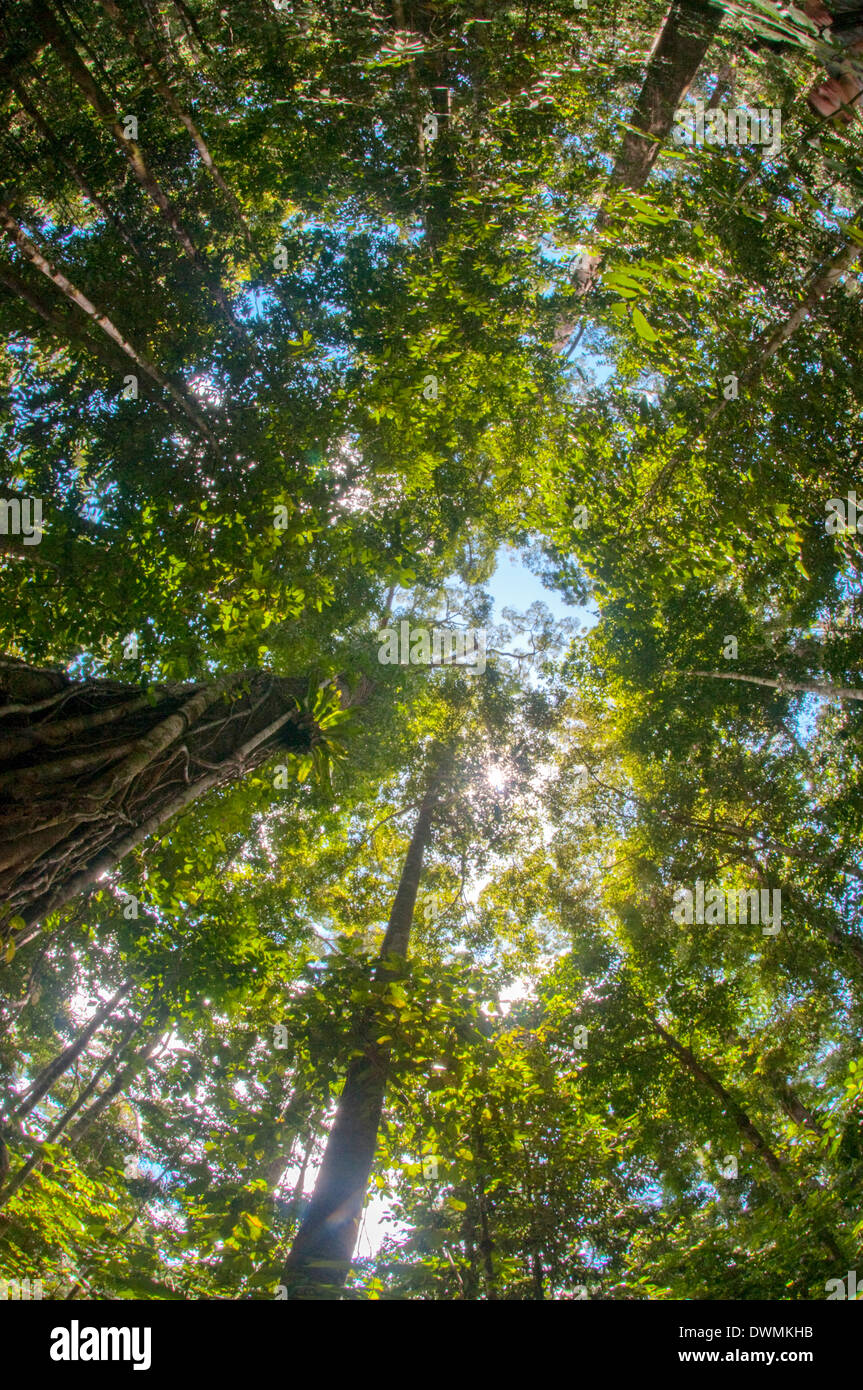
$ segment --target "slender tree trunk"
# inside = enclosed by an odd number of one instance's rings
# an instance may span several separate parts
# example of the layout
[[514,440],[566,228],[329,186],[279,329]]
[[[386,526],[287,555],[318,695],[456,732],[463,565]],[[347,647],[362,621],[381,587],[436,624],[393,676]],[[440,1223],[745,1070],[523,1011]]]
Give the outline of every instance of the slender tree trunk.
[[817,694],[829,699],[863,701],[863,689],[851,687],[841,687],[821,682],[795,682],[783,676],[776,678],[765,678],[741,673],[695,670],[684,674],[701,677],[749,683],[775,689],[781,692],[787,691]]
[[161,373],[155,365],[129,342],[106,314],[97,308],[85,293],[75,286],[62,271],[45,256],[25,232],[5,204],[0,203],[0,223],[13,243],[31,264],[42,274],[96,326],[143,372],[166,391],[213,448],[218,452],[218,446],[205,419],[186,394]]
[[134,28],[128,24],[115,0],[100,0],[102,6],[131,46],[141,66],[174,115],[185,127],[192,139],[207,170],[226,198],[239,222],[248,245],[253,248],[252,236],[236,198],[221,174],[202,135],[191,116],[180,104],[159,65],[138,38]]
[[[861,256],[861,247],[849,241],[830,260],[815,271],[795,308],[763,337],[760,344],[753,344],[754,357],[750,365],[739,375],[738,385],[753,386],[762,376],[770,361],[808,318],[813,315],[823,299],[847,271],[855,265]],[[729,400],[724,397],[709,410],[703,428],[695,440],[691,435],[682,440],[648,489],[632,517],[643,514],[660,492],[665,489],[682,461],[691,457],[694,447],[701,439],[708,440],[715,422],[729,406]],[[863,691],[852,694],[836,694],[834,698],[863,699]],[[858,208],[854,220],[859,221],[863,210]],[[722,673],[720,678],[733,678],[727,673]],[[713,675],[718,673],[699,673]]]
[[471,1140],[471,1147],[477,1157],[479,1164],[479,1175],[476,1187],[476,1208],[478,1217],[480,1237],[477,1248],[481,1263],[486,1296],[488,1301],[498,1301],[496,1278],[493,1259],[494,1244],[491,1236],[488,1209],[485,1168],[487,1158],[480,1113],[481,1106],[476,1106],[474,1110]]
[[[120,1042],[113,1052],[107,1055],[98,1067],[90,1081],[71,1105],[55,1123],[48,1133],[46,1142],[53,1143],[65,1132],[69,1124],[88,1101],[96,1089],[103,1075],[118,1062],[120,1056],[133,1035],[141,1026],[139,1020],[131,1019],[124,1030]],[[5,1205],[20,1188],[33,1170],[39,1166],[42,1157],[41,1144],[16,1173],[0,1199],[0,1208]]]
[[773,1074],[770,1079],[780,1105],[787,1115],[796,1124],[807,1129],[820,1136],[824,1134],[823,1125],[817,1114],[804,1104],[779,1074]]
[[137,140],[126,135],[117,112],[55,19],[47,5],[41,4],[37,7],[38,21],[45,37],[98,117],[111,132],[119,148],[129,163],[139,183],[158,208],[164,220],[186,256],[195,266],[219,305],[231,328],[247,347],[253,347],[218,280],[213,277],[202,256],[182,222],[178,212],[154,175]]
[[[649,1023],[671,1051],[697,1081],[711,1091],[722,1103],[724,1110],[731,1116],[740,1132],[752,1145],[764,1160],[776,1183],[781,1197],[793,1203],[800,1201],[800,1195],[793,1189],[783,1163],[746,1111],[729,1091],[702,1065],[689,1048],[682,1044],[651,1016]],[[817,1235],[832,1257],[842,1263],[848,1257],[840,1248],[832,1232],[821,1224],[817,1229]]]
[[[760,348],[756,348],[757,356],[752,365],[741,374],[740,381],[748,385],[752,384],[760,377],[770,360],[793,335],[804,321],[815,311],[823,299],[837,283],[855,264],[861,256],[861,247],[853,242],[848,242],[825,264],[814,273],[796,306],[786,319],[774,327]],[[859,208],[855,214],[855,221],[859,220],[863,210]]]
[[98,1065],[90,1080],[65,1112],[54,1124],[48,1134],[48,1142],[54,1142],[64,1132],[75,1117],[87,1104],[98,1088],[100,1081],[107,1072],[115,1072],[122,1054],[131,1040],[142,1027],[141,1019],[131,1018],[122,1031],[120,1039],[112,1052],[108,1053]]
[[482,1180],[477,1196],[477,1201],[480,1221],[481,1239],[479,1247],[482,1259],[486,1296],[489,1301],[497,1301],[498,1297],[493,1259],[493,1242],[491,1237],[488,1216],[487,1199]]
[[86,200],[90,202],[130,249],[140,263],[146,267],[146,258],[135,240],[128,234],[112,211],[93,189],[76,164],[70,159],[63,146],[55,138],[48,124],[30,97],[23,83],[14,78],[8,70],[0,67],[0,71],[14,92],[22,108],[29,116],[47,145],[56,164],[68,173]]
[[[387,1080],[389,1048],[376,1042],[376,1013],[372,1010],[363,1018],[361,1028],[364,1056],[351,1062],[328,1138],[314,1193],[287,1260],[281,1279],[291,1298],[337,1297],[346,1279],[355,1246],[382,1115]],[[393,976],[393,965],[405,959],[424,855],[430,836],[442,776],[440,772],[433,774],[417,815],[375,972],[378,982]]]
[[477,1301],[479,1294],[478,1263],[475,1223],[470,1204],[467,1202],[460,1233],[464,1257],[465,1271],[461,1279],[462,1295],[465,1301]]
[[649,1023],[662,1039],[666,1046],[678,1059],[696,1080],[712,1092],[722,1103],[723,1107],[734,1121],[743,1136],[749,1141],[764,1160],[771,1173],[776,1177],[783,1176],[783,1164],[760,1131],[740,1104],[722,1084],[698,1060],[688,1047],[682,1044],[652,1016]]
[[535,1301],[545,1301],[544,1282],[544,1278],[541,1258],[541,1254],[538,1250],[534,1250],[531,1255],[531,1267]]
[[[159,1043],[160,1039],[158,1033],[115,1077],[108,1087],[99,1096],[69,1133],[69,1145],[74,1145],[91,1127],[108,1106],[142,1068],[148,1064]],[[0,1194],[0,1208],[6,1206],[11,1199],[42,1161],[41,1145],[17,1171]],[[65,1131],[74,1115],[79,1111],[85,1097],[81,1097],[60,1119],[51,1130],[48,1139],[52,1141]],[[111,1060],[119,1056],[128,1041],[127,1036],[112,1056]],[[87,1098],[92,1092],[89,1086],[86,1091]],[[101,1067],[98,1074],[102,1074],[106,1068]]]
[[315,1122],[317,1117],[313,1117],[313,1125],[302,1157],[298,1175],[292,1194],[288,1216],[290,1220],[294,1220],[303,1198],[306,1173],[316,1143]]
[[[28,285],[6,266],[0,264],[0,282],[12,295],[23,300],[47,325],[52,335],[65,346],[69,341],[80,345],[89,355],[98,359],[118,380],[127,370],[127,365],[119,356],[115,358],[110,350],[99,341],[92,339],[78,322],[57,312],[56,308],[45,301]],[[183,418],[183,428],[187,427]]]
[[164,1009],[155,1025],[156,1032],[116,1076],[109,1086],[102,1092],[70,1131],[69,1142],[74,1145],[86,1134],[117,1096],[125,1090],[136,1075],[147,1067],[160,1046],[166,1043],[170,1034],[161,1034],[161,1029],[167,1009]]
[[110,1016],[118,1004],[132,989],[134,981],[130,980],[123,984],[97,1011],[77,1036],[52,1062],[47,1065],[33,1082],[7,1117],[6,1124],[18,1121],[26,1117],[84,1051],[95,1033]]

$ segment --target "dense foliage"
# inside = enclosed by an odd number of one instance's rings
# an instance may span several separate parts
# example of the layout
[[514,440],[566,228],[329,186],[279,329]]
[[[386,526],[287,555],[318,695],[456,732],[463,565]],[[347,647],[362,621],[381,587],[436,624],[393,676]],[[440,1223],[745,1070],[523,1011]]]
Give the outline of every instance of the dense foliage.
[[[863,931],[863,560],[855,517],[863,380],[860,304],[863,189],[860,126],[815,114],[805,94],[834,50],[811,17],[764,0],[611,6],[483,0],[273,0],[40,0],[7,8],[1,26],[0,446],[4,462],[0,555],[0,792],[14,807],[1,824],[0,1279],[40,1279],[52,1299],[810,1299],[855,1267],[863,1235]],[[351,1271],[296,1265],[326,1182],[314,1183],[357,1094],[371,1107],[369,1163],[351,1170],[368,1200]],[[673,112],[696,105],[782,112],[779,146],[676,143]],[[483,631],[487,666],[382,663],[380,628]],[[493,574],[507,546],[574,611],[495,609]],[[288,723],[251,749],[264,699],[283,700]],[[8,523],[39,498],[42,536]],[[101,815],[109,824],[98,863],[84,828]],[[174,719],[157,764],[140,753]],[[732,921],[727,891],[757,906]]]

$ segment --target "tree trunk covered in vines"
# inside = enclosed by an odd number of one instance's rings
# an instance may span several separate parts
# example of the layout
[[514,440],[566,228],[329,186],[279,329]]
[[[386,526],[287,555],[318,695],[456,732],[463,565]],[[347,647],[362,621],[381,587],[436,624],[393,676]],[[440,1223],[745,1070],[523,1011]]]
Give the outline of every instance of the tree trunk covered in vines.
[[241,672],[208,682],[166,684],[144,689],[112,680],[73,681],[59,671],[42,670],[0,658],[0,898],[7,935],[13,916],[30,926],[114,867],[132,848],[209,789],[244,776],[280,750],[304,752],[320,741],[317,726],[298,708],[308,683],[258,672]]

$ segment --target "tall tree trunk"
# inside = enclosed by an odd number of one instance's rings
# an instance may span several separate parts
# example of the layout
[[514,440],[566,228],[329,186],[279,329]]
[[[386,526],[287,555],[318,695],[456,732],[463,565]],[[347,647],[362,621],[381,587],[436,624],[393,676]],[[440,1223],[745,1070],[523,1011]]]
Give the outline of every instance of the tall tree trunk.
[[126,1024],[114,1049],[106,1055],[98,1065],[90,1079],[64,1113],[52,1126],[48,1134],[48,1142],[55,1142],[66,1130],[73,1119],[88,1103],[93,1095],[97,1092],[99,1084],[106,1073],[116,1074],[120,1058],[131,1040],[141,1030],[143,1020],[132,1017]]
[[138,38],[134,29],[126,20],[115,0],[100,0],[101,4],[132,48],[141,66],[174,115],[185,127],[192,139],[208,172],[225,196],[239,222],[248,245],[253,248],[252,236],[236,198],[221,174],[200,131],[189,113],[182,107],[158,63]]
[[627,131],[610,176],[610,190],[620,187],[635,190],[645,185],[658,155],[661,143],[671,131],[675,112],[685,97],[724,18],[723,9],[704,0],[673,0],[649,57],[644,82],[629,124],[637,129]]
[[[375,1011],[371,1009],[361,1020],[361,1044],[365,1054],[350,1064],[328,1139],[313,1195],[281,1275],[290,1298],[337,1297],[348,1274],[358,1232],[383,1109],[390,1049],[374,1040],[379,1028]],[[406,957],[424,855],[430,836],[443,773],[433,773],[417,816],[375,971],[376,980],[382,982],[393,975],[393,966]]]
[[71,1043],[47,1065],[31,1084],[7,1117],[7,1123],[17,1121],[27,1116],[50,1090],[55,1083],[83,1053],[94,1034],[110,1016],[117,1005],[133,987],[134,981],[130,980],[123,984],[96,1012]]
[[724,1108],[734,1121],[741,1134],[749,1141],[764,1160],[771,1173],[777,1178],[783,1174],[782,1162],[744,1109],[719,1080],[712,1075],[695,1056],[689,1048],[682,1044],[652,1016],[649,1023],[662,1039],[666,1046],[678,1059],[692,1076],[720,1099]]
[[[639,190],[646,183],[664,141],[672,129],[675,112],[683,100],[715,36],[724,16],[723,9],[704,0],[673,0],[649,55],[644,81],[629,124],[633,129],[627,130],[609,179],[607,193],[620,189]],[[575,280],[578,296],[586,294],[597,281],[603,256],[598,252],[583,259]],[[579,319],[567,313],[556,326],[554,340],[558,348],[564,347],[577,327]],[[608,209],[603,205],[598,212],[593,231],[597,236],[608,227],[610,216]]]
[[292,1221],[295,1218],[304,1194],[306,1172],[317,1140],[316,1132],[318,1117],[313,1115],[311,1130],[302,1157],[296,1182],[294,1186],[287,1215],[288,1219]]
[[677,825],[706,835],[732,841],[742,850],[746,849],[750,841],[754,840],[759,851],[778,854],[804,862],[811,867],[816,867],[832,873],[843,873],[863,883],[863,872],[845,861],[846,850],[839,849],[827,860],[816,855],[812,849],[790,845],[770,839],[747,827],[726,822],[715,822],[658,811],[637,798],[633,798],[645,806],[655,821]]
[[[794,1190],[782,1161],[743,1107],[719,1080],[710,1073],[688,1048],[678,1040],[651,1016],[649,1020],[651,1027],[659,1034],[666,1046],[696,1080],[715,1095],[722,1103],[724,1109],[734,1121],[741,1134],[749,1141],[764,1160],[776,1184],[780,1197],[791,1203],[800,1202],[802,1194]],[[832,1231],[822,1224],[816,1228],[816,1234],[831,1257],[843,1264],[847,1258],[847,1253],[841,1250]]]
[[89,355],[98,358],[109,371],[120,378],[128,368],[119,356],[115,358],[109,348],[101,342],[91,338],[80,324],[69,316],[65,316],[44,300],[24,281],[4,265],[0,265],[0,284],[16,297],[21,299],[47,324],[51,334],[65,346],[70,341],[81,345]]
[[[126,1026],[117,1047],[103,1059],[91,1079],[68,1108],[52,1126],[45,1142],[54,1143],[65,1131],[73,1119],[89,1100],[105,1072],[117,1065],[120,1056],[133,1035],[141,1026],[139,1021],[133,1018]],[[21,1187],[34,1169],[38,1167],[43,1156],[40,1144],[28,1160],[18,1169],[10,1182],[2,1191],[0,1198],[0,1207],[5,1206],[11,1198]]]
[[242,672],[204,683],[155,686],[146,700],[139,689],[112,680],[73,681],[61,673],[43,671],[4,658],[0,662],[0,892],[5,920],[19,915],[29,927],[110,870],[133,847],[209,789],[244,775],[278,751],[307,751],[319,741],[320,730],[298,707],[307,683],[256,672]]
[[64,273],[43,254],[13,216],[9,207],[0,201],[0,224],[12,242],[31,264],[42,274],[97,327],[144,373],[166,391],[213,448],[218,452],[218,446],[204,417],[186,394],[160,372],[156,366],[129,342],[106,314],[96,307],[86,294],[73,284]]
[[498,1301],[496,1277],[493,1258],[494,1243],[491,1234],[488,1210],[488,1200],[486,1192],[486,1167],[487,1157],[480,1112],[481,1106],[477,1105],[474,1110],[471,1146],[479,1162],[479,1175],[476,1188],[476,1208],[479,1221],[480,1238],[477,1249],[481,1260],[486,1297],[490,1301]]
[[[752,386],[761,378],[771,360],[807,319],[815,313],[824,298],[838,282],[860,259],[861,247],[849,241],[828,261],[815,270],[793,310],[752,346],[753,357],[750,365],[739,374],[738,385]],[[716,421],[729,406],[729,400],[724,397],[711,408],[697,437],[688,434],[675,448],[671,458],[665,463],[633,514],[633,518],[645,512],[658,494],[663,491],[682,462],[691,458],[696,445],[702,439],[708,442]],[[830,695],[836,698],[863,699],[863,692],[840,694],[831,688]],[[863,214],[863,208],[858,208],[853,216],[856,223]]]
[[531,1266],[534,1295],[535,1301],[545,1301],[544,1280],[543,1269],[541,1257],[541,1251],[537,1248],[531,1254]]
[[231,328],[247,347],[254,348],[244,328],[238,319],[220,283],[212,274],[175,208],[152,171],[137,140],[126,135],[117,112],[46,5],[40,4],[37,11],[43,34],[98,117],[111,132],[119,148],[128,161],[139,183],[158,208],[164,220],[186,256],[196,268],[220,307]]
[[167,1010],[165,1006],[154,1025],[155,1033],[130,1060],[87,1110],[78,1122],[70,1131],[69,1142],[74,1145],[86,1134],[117,1096],[123,1092],[138,1073],[147,1068],[158,1048],[167,1044],[170,1033],[163,1034],[161,1030]]
[[479,1249],[482,1257],[486,1296],[489,1301],[497,1301],[498,1297],[496,1286],[496,1279],[493,1260],[493,1251],[494,1247],[490,1232],[484,1178],[480,1183],[477,1200],[480,1222],[481,1238]]
[[31,119],[50,150],[51,156],[57,165],[68,173],[82,194],[95,208],[126,244],[145,268],[147,259],[135,240],[128,234],[112,211],[94,190],[78,167],[69,157],[65,149],[56,138],[36,105],[31,99],[23,82],[15,79],[9,70],[0,64],[0,74],[8,81],[22,108]]
[[781,692],[787,691],[817,694],[829,699],[859,701],[863,701],[863,689],[851,687],[841,687],[821,682],[797,682],[782,676],[775,678],[766,678],[741,673],[697,670],[681,674],[724,680],[744,682],[775,689]]
[[824,1133],[823,1125],[817,1114],[802,1102],[797,1095],[779,1073],[773,1073],[769,1078],[780,1105],[790,1119],[799,1126],[804,1127],[821,1137]]

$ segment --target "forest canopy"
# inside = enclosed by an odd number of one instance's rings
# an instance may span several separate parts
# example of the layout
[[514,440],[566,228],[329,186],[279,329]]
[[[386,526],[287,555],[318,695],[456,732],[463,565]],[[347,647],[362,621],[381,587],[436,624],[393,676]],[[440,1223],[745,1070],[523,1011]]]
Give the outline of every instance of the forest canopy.
[[54,1300],[727,1301],[857,1299],[863,1168],[863,562],[861,256],[863,249],[863,11],[848,0],[630,0],[385,0],[19,0],[0,20],[0,1289]]

